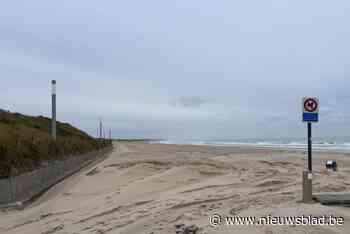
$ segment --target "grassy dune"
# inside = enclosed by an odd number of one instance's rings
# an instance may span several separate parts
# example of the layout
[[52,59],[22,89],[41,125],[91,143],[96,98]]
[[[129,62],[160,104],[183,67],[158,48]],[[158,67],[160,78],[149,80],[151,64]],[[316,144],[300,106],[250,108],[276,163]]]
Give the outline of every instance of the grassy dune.
[[51,119],[42,116],[36,117],[27,116],[16,113],[12,113],[0,110],[0,177],[7,177],[10,175],[17,175],[34,169],[40,166],[42,162],[57,159],[61,159],[83,153],[102,148],[111,144],[111,141],[100,141],[93,138],[84,132],[66,123],[57,122],[57,141],[55,142],[51,139],[50,134]]

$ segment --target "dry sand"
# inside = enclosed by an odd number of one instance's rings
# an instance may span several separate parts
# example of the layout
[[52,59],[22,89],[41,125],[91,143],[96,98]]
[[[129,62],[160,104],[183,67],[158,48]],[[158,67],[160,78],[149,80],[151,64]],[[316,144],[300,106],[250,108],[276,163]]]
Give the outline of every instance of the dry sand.
[[[111,233],[146,233],[175,233],[175,224],[195,225],[200,227],[199,233],[350,233],[350,208],[330,206],[323,206],[317,203],[307,204],[301,203],[301,175],[306,163],[304,152],[283,151],[264,149],[225,147],[186,146],[149,144],[139,143],[115,143],[116,147],[110,156],[104,161],[93,167],[88,168],[62,182],[51,189],[31,205],[23,210],[0,211],[0,233],[36,234]],[[243,216],[268,216],[332,215],[345,217],[345,226],[255,226],[246,227],[238,226],[221,226],[215,229],[209,225],[208,217],[215,212],[224,215],[233,214]],[[350,156],[340,154],[314,153],[314,191],[350,191]],[[337,159],[340,170],[336,173],[323,170],[325,159]]]

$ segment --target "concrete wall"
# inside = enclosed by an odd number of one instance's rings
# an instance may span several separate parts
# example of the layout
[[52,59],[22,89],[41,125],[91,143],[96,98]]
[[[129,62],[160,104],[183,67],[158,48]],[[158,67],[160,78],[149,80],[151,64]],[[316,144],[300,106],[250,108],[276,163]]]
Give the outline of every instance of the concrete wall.
[[82,155],[72,156],[63,161],[52,161],[44,163],[44,165],[37,170],[19,175],[18,176],[0,180],[0,204],[7,204],[17,202],[24,202],[43,192],[63,179],[72,174],[78,171],[82,168],[102,157],[111,150],[111,146],[107,148],[99,151],[96,151]]

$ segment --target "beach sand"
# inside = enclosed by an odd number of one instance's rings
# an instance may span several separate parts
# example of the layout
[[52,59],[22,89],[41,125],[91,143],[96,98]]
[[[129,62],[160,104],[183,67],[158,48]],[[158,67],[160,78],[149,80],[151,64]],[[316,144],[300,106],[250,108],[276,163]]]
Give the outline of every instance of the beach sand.
[[[23,210],[0,211],[0,233],[36,234],[111,233],[145,234],[176,233],[175,225],[183,224],[187,227],[194,224],[199,228],[198,233],[350,233],[350,207],[324,206],[318,203],[305,204],[300,202],[302,195],[301,176],[306,164],[305,152],[299,151],[291,151],[230,147],[189,146],[150,144],[139,142],[118,142],[110,156],[104,161],[94,166],[83,170],[52,188],[32,204]],[[233,226],[222,225],[214,228],[209,224],[209,216],[217,213],[223,216],[235,215],[244,217],[249,216],[261,217],[268,216],[334,215],[345,219],[344,225],[330,226]],[[350,155],[330,153],[314,153],[313,162],[314,174],[313,187],[315,192],[350,191]],[[337,159],[340,171],[332,172],[324,170],[324,162],[328,159]]]

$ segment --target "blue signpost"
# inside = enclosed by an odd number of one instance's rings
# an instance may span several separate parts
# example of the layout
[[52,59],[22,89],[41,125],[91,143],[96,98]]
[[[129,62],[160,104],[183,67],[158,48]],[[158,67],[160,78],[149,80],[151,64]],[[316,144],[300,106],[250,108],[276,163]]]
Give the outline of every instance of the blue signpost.
[[318,98],[312,97],[304,97],[302,103],[303,114],[302,116],[303,122],[307,122],[308,134],[307,133],[308,139],[308,171],[303,173],[303,198],[304,202],[308,202],[312,201],[312,123],[314,122],[318,122],[319,120],[319,102]]
[[307,97],[303,98],[302,106],[303,110],[303,122],[318,122],[319,120],[319,102],[318,98],[310,97]]
[[318,122],[318,113],[303,113],[303,121],[306,122]]

